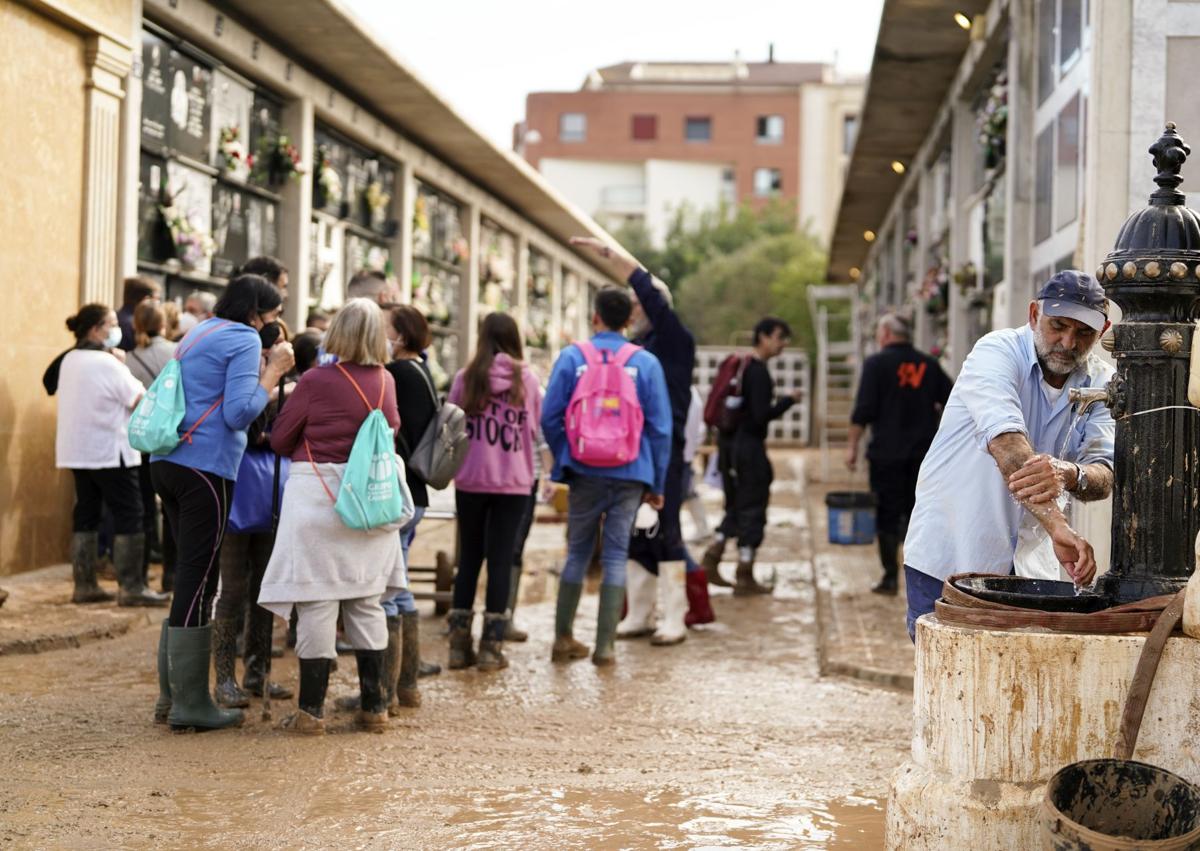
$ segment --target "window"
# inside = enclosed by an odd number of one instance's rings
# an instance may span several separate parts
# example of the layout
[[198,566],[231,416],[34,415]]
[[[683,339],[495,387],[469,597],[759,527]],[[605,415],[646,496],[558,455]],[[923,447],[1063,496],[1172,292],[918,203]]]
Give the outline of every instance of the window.
[[1053,122],[1038,135],[1036,143],[1035,212],[1034,218],[1035,244],[1040,243],[1052,235],[1053,170],[1054,162],[1053,133]]
[[734,168],[726,168],[722,171],[720,195],[721,202],[732,207],[736,205],[737,201],[736,176]]
[[685,120],[685,140],[695,142],[707,142],[711,140],[711,128],[712,122],[710,117],[687,117]]
[[634,115],[632,118],[632,138],[635,140],[653,140],[657,138],[657,116],[653,115]]
[[782,190],[781,170],[773,168],[759,168],[754,171],[753,189],[755,197],[773,197],[779,195]]
[[843,119],[843,153],[847,155],[851,154],[854,148],[858,126],[858,117],[855,115],[845,115]]
[[1078,92],[1064,107],[1057,119],[1057,164],[1054,175],[1054,194],[1057,199],[1055,215],[1055,228],[1061,228],[1075,220],[1077,215],[1079,176],[1080,144],[1080,96]]
[[780,115],[758,116],[756,139],[758,143],[777,144],[783,142],[784,130],[784,118]]
[[582,113],[564,113],[560,115],[559,130],[559,140],[565,142],[581,142],[586,140],[587,126],[587,116]]
[[1053,90],[1056,82],[1055,75],[1055,67],[1057,16],[1057,0],[1039,0],[1037,14],[1037,65],[1038,69],[1037,80],[1037,97],[1039,105],[1047,99]]
[[1060,74],[1065,74],[1075,63],[1081,54],[1082,46],[1083,12],[1083,0],[1060,0],[1059,51],[1058,50]]

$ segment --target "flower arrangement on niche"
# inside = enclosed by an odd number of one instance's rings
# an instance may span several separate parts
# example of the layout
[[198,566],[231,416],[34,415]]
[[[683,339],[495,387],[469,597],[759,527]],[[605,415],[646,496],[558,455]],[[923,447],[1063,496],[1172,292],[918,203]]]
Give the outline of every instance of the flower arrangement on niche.
[[976,117],[979,144],[984,148],[985,166],[990,170],[995,170],[1003,161],[1005,156],[1008,109],[1008,85],[1006,72],[1000,70],[988,92],[987,96]]
[[194,269],[201,266],[212,257],[215,251],[215,243],[210,234],[196,227],[186,212],[176,203],[179,193],[159,205],[159,212],[170,234],[176,257],[185,269]]
[[950,277],[944,261],[928,269],[917,291],[917,296],[928,315],[935,316],[944,315],[948,309]]
[[290,179],[298,179],[304,172],[301,163],[301,156],[299,151],[290,141],[287,135],[281,135],[275,139],[264,138],[260,141],[258,155],[251,164],[256,173],[265,177],[269,185],[278,186]]
[[246,172],[254,168],[254,154],[247,153],[244,143],[241,138],[241,132],[239,127],[233,125],[220,128],[219,132],[218,155],[222,170],[229,173],[242,171]]
[[337,206],[341,205],[343,193],[341,178],[333,167],[328,151],[325,146],[320,146],[317,151],[314,171],[315,175],[315,189],[318,207]]

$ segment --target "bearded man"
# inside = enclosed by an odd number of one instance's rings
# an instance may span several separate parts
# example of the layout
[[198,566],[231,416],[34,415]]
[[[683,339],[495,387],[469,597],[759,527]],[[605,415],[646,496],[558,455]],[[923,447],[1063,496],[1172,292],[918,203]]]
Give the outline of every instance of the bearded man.
[[993,332],[980,339],[966,360],[946,404],[938,431],[920,468],[914,508],[904,546],[908,631],[915,642],[915,619],[932,611],[946,577],[961,572],[1036,575],[1038,570],[1023,567],[1039,560],[1025,557],[1043,539],[1051,565],[1060,567],[1078,586],[1091,583],[1096,569],[1093,547],[1071,528],[1061,505],[1064,492],[1082,501],[1103,499],[1111,493],[1115,425],[1107,407],[1098,404],[1078,419],[1068,398],[1070,388],[1102,387],[1115,371],[1091,352],[1109,326],[1107,301],[1097,280],[1085,273],[1068,269],[1053,275],[1030,304],[1028,325]]

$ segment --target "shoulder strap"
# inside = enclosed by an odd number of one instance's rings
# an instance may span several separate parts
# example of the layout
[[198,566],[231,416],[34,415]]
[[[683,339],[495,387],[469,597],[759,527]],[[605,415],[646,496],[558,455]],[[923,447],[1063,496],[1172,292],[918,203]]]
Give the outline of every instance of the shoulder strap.
[[194,340],[189,343],[185,348],[182,344],[178,347],[174,357],[178,360],[182,359],[183,355],[191,351],[199,342],[210,334],[233,323],[229,321],[223,321],[215,324],[211,328],[207,329]]
[[366,406],[369,412],[381,407],[385,388],[381,380],[381,385],[380,400],[378,405],[373,407],[357,382],[344,367],[341,363],[335,363],[334,365],[351,383]]
[[409,362],[418,372],[423,382],[429,390],[435,409],[440,408],[440,402],[430,377],[419,361],[413,360]]
[[624,367],[628,362],[637,352],[641,351],[641,347],[631,343],[626,343],[616,352],[615,359],[615,364],[619,367]]
[[600,353],[595,345],[589,340],[576,342],[574,345],[579,349],[583,356],[586,364],[590,367],[599,363],[601,359]]
[[139,357],[135,350],[131,350],[127,353],[134,358],[138,363],[152,378],[156,377],[150,368],[141,357]]

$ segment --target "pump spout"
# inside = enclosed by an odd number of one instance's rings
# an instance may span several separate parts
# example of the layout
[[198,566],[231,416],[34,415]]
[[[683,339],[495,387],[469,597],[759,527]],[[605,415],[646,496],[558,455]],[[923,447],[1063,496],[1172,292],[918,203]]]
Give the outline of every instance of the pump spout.
[[1114,400],[1112,390],[1108,386],[1102,387],[1069,388],[1068,393],[1069,401],[1080,406],[1079,413],[1087,414],[1093,405],[1100,403],[1112,408]]

